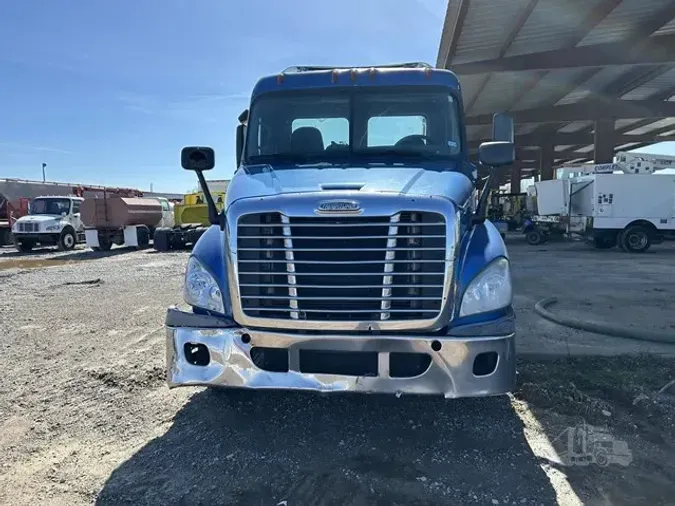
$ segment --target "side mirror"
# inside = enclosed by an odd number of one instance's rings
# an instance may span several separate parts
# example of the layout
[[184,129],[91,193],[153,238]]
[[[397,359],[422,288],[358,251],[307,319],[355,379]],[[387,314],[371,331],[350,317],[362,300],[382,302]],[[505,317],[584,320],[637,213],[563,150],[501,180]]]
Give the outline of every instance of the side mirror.
[[493,141],[504,141],[514,144],[514,122],[512,117],[504,113],[497,113],[493,115],[493,128],[492,137]]
[[213,169],[215,166],[215,154],[213,149],[209,147],[186,147],[181,150],[181,164],[184,169],[199,172]]
[[223,231],[225,227],[224,215],[218,212],[204,176],[203,171],[213,169],[215,165],[215,157],[214,150],[209,147],[186,147],[181,150],[181,164],[184,169],[194,171],[196,174],[207,202],[209,221],[212,224],[220,226]]
[[493,167],[500,167],[512,164],[515,159],[515,145],[511,142],[503,141],[483,142],[479,147],[479,160],[482,165]]

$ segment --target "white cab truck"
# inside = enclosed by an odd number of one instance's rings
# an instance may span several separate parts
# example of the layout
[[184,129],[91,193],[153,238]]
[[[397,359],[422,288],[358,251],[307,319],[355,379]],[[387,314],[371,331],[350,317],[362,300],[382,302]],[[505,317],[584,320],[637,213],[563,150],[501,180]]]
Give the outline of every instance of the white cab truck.
[[29,214],[18,219],[12,227],[12,233],[15,246],[20,252],[27,252],[37,245],[46,246],[57,246],[61,250],[72,250],[77,243],[84,240],[84,229],[80,217],[80,206],[84,198],[72,196],[43,196],[33,199],[29,209]]
[[133,247],[141,249],[147,247],[157,227],[174,227],[173,205],[165,198],[159,197],[147,198],[111,196],[109,197],[86,199],[82,205],[82,220],[85,226],[86,245],[96,251],[108,251],[114,244],[120,246]]
[[592,241],[597,248],[608,249],[617,246],[629,252],[645,252],[652,244],[661,242],[665,237],[675,236],[675,174],[655,174],[657,170],[675,167],[675,157],[633,153],[618,153],[614,163],[567,167],[558,171],[559,179],[535,183],[538,213],[526,227],[525,231],[529,244],[538,244],[546,240],[547,235],[558,233],[580,234]]

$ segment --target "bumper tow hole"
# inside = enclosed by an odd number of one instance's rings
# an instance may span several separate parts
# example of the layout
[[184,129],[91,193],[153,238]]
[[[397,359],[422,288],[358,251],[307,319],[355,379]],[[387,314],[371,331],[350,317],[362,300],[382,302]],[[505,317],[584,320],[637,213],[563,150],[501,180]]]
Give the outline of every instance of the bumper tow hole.
[[437,352],[441,350],[442,346],[440,342],[441,341],[435,340],[431,343],[431,347],[433,351]]
[[251,338],[250,334],[246,333],[241,336],[241,339],[244,344],[248,344],[251,342]]
[[184,346],[184,352],[187,362],[192,365],[199,366],[207,366],[210,362],[210,355],[208,349],[205,345],[196,343],[186,343]]

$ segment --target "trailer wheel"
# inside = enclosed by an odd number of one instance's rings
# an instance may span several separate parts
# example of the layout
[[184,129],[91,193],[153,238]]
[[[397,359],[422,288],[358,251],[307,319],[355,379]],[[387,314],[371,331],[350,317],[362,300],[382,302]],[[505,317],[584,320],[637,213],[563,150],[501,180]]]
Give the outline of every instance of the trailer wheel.
[[647,251],[651,245],[651,239],[649,231],[645,228],[640,226],[630,226],[622,234],[622,238],[623,248],[627,251],[633,253],[641,253]]
[[534,228],[528,231],[526,235],[526,239],[529,244],[534,246],[542,244],[545,240],[544,235],[538,229]]
[[11,243],[11,233],[10,229],[6,228],[2,228],[4,229],[0,229],[0,247],[7,245]]
[[67,227],[62,230],[58,242],[58,249],[62,251],[68,251],[74,249],[77,242],[75,231],[71,227]]
[[98,234],[98,238],[99,246],[96,250],[97,251],[109,251],[111,248],[113,243],[110,237],[104,235],[99,232]]
[[163,228],[158,228],[155,232],[153,238],[154,248],[156,251],[163,252],[169,251],[171,247],[170,244],[170,230]]
[[137,227],[137,242],[138,244],[137,249],[141,250],[147,248],[149,245],[150,240],[150,236],[148,228],[143,226]]

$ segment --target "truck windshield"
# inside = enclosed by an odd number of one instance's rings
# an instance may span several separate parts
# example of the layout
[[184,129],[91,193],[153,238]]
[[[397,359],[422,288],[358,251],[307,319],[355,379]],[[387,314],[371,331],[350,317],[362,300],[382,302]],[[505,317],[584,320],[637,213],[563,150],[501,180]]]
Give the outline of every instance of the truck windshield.
[[259,97],[252,105],[249,120],[246,150],[246,163],[267,163],[284,162],[298,164],[308,164],[320,162],[343,163],[354,161],[379,162],[406,161],[417,159],[442,160],[454,157],[461,152],[461,137],[458,108],[455,98],[445,88],[406,88],[396,87],[341,90],[297,91],[272,93]]
[[60,198],[38,198],[33,200],[30,207],[30,214],[35,215],[60,215],[65,212],[67,215],[70,211],[70,206],[71,202],[70,199]]

